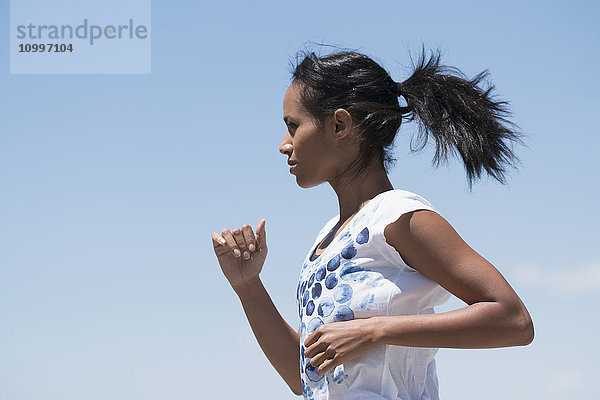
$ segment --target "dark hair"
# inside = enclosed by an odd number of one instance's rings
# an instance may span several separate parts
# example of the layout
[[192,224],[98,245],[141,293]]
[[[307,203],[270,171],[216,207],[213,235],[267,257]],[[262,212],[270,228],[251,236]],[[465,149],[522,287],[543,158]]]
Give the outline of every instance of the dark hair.
[[[505,174],[507,165],[514,167],[518,160],[509,145],[513,142],[521,143],[522,134],[517,132],[517,126],[507,119],[510,115],[507,102],[495,99],[491,94],[494,87],[491,82],[486,90],[477,87],[489,74],[485,70],[469,80],[455,67],[440,65],[440,51],[432,51],[428,59],[424,47],[411,76],[401,83],[395,82],[386,70],[368,56],[352,51],[341,51],[321,57],[312,52],[299,52],[296,56],[296,64],[292,66],[292,83],[299,83],[301,102],[321,128],[326,117],[331,115],[341,107],[350,113],[360,134],[360,155],[350,167],[355,169],[354,178],[373,162],[373,156],[378,158],[387,173],[394,160],[389,149],[403,120],[417,120],[421,145],[415,150],[411,144],[411,151],[420,150],[426,145],[429,134],[436,140],[436,151],[433,163],[437,168],[441,160],[447,161],[449,151],[460,155],[464,163],[470,189],[475,178],[479,179],[483,169],[502,184],[506,183]],[[406,98],[406,106],[400,106],[398,96]]]

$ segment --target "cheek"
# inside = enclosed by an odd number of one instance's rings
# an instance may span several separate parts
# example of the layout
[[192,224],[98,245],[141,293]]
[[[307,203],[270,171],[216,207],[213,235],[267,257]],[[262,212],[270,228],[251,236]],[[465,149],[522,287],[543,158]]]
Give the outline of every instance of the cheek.
[[302,147],[302,153],[301,157],[305,162],[305,166],[311,169],[322,170],[328,163],[327,157],[327,153],[322,145],[317,143],[311,143],[310,146]]
[[294,147],[299,161],[306,164],[302,167],[311,169],[315,167],[321,169],[324,164],[327,164],[327,157],[332,153],[328,151],[329,145],[321,136],[323,132],[316,131],[312,129],[308,129],[305,131],[297,131],[297,135]]

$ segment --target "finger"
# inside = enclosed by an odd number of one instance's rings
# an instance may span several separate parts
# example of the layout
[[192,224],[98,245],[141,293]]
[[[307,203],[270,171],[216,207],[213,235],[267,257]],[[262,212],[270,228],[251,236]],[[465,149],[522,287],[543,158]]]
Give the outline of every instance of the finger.
[[304,356],[309,358],[327,350],[328,346],[328,344],[322,341],[318,341],[305,348]]
[[224,229],[221,234],[225,239],[227,243],[227,245],[231,250],[232,251],[234,256],[236,257],[240,257],[241,253],[232,234],[228,229]]
[[307,348],[317,341],[321,335],[321,330],[318,328],[308,336],[304,343],[305,348]]
[[212,236],[213,244],[215,248],[219,247],[223,247],[227,242],[226,241],[222,236],[215,232],[213,232]]
[[241,229],[237,228],[232,231],[232,233],[234,238],[239,249],[242,253],[244,257],[244,259],[248,259],[250,258],[249,254],[247,250],[247,246],[243,235]]
[[[224,254],[229,252],[230,251],[228,247],[226,245],[226,241],[222,236],[215,232],[213,232],[212,237],[213,248],[216,255],[219,257]],[[223,243],[220,242],[222,241]]]
[[313,357],[309,360],[310,365],[316,368],[317,368],[322,364],[328,359],[330,359],[334,358],[335,354],[335,352],[330,348],[326,348],[324,352],[320,352]]
[[336,367],[337,366],[342,364],[342,363],[341,359],[333,357],[335,358],[331,359],[328,359],[324,361],[316,371],[317,375],[323,376],[321,375],[323,375],[328,371]]
[[246,243],[249,250],[252,252],[256,249],[255,243],[255,239],[253,231],[251,226],[245,223],[242,227],[242,233],[244,237]]
[[262,218],[259,222],[256,229],[257,235],[256,234],[257,241],[257,245],[259,250],[266,249],[266,235],[265,226],[266,222],[265,218]]

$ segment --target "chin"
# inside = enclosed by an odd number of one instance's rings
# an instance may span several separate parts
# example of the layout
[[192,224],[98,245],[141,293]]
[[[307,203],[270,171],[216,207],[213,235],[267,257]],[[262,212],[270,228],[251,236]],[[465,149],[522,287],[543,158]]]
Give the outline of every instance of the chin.
[[299,187],[300,186],[302,188],[309,188],[317,186],[324,182],[325,181],[306,181],[296,176],[296,181]]

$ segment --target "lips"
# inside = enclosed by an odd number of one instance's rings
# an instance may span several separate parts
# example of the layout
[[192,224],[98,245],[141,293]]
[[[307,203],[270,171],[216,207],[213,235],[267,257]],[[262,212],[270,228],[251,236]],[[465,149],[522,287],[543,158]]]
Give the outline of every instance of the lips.
[[297,162],[296,164],[296,162],[292,162],[288,161],[289,169],[290,174],[296,167]]

